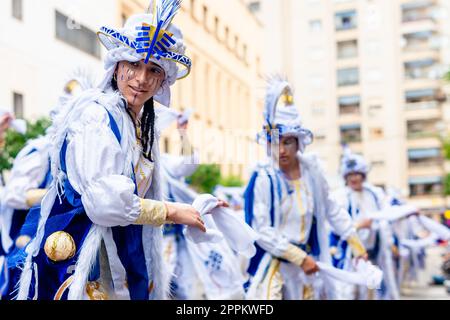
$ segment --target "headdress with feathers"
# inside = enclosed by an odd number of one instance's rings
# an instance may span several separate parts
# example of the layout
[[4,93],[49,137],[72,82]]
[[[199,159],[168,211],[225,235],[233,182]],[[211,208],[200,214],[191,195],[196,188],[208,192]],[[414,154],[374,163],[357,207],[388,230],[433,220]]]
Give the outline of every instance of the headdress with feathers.
[[[313,139],[313,135],[311,131],[303,127],[301,118],[297,107],[294,103],[293,92],[291,85],[282,76],[274,76],[268,80],[268,84],[263,115],[264,119],[263,131],[259,133],[257,138],[258,142],[263,143],[267,142],[271,143],[276,134],[280,138],[284,136],[295,136],[298,138],[300,151],[303,152],[306,146],[312,143]],[[279,104],[281,97],[283,104]]]

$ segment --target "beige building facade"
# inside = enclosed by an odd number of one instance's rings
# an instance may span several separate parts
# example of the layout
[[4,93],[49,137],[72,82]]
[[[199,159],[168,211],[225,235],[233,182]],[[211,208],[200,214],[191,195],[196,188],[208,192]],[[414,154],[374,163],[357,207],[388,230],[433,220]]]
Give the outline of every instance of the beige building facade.
[[103,71],[102,57],[105,51],[97,40],[96,31],[103,25],[114,25],[119,14],[117,2],[108,0],[99,0],[94,2],[89,0],[49,0],[43,1],[21,0],[0,1],[0,68],[2,72],[0,83],[0,108],[15,113],[16,117],[33,120],[48,115],[63,90],[65,81],[69,80],[69,76],[77,68],[88,70],[94,75],[102,75]]
[[[273,34],[266,50],[270,47],[279,49],[273,52],[276,63],[267,65],[268,72],[284,72],[294,84],[296,91],[296,98],[304,118],[304,123],[315,132],[315,142],[309,149],[318,153],[326,163],[328,172],[336,174],[329,180],[337,182],[342,142],[348,143],[353,151],[362,154],[370,163],[372,168],[368,181],[380,186],[396,188],[422,209],[434,212],[441,211],[446,205],[446,199],[442,195],[445,167],[440,136],[448,132],[450,121],[449,113],[450,109],[449,91],[442,78],[443,72],[450,69],[450,0],[264,0],[259,2],[259,19],[266,22],[266,34]],[[282,35],[277,39],[274,34],[281,31]]]

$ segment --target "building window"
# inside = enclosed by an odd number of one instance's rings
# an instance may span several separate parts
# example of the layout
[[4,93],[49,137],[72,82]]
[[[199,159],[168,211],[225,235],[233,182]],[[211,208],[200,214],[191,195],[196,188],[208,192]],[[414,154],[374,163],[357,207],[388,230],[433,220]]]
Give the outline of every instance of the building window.
[[351,10],[353,11],[348,11],[336,13],[335,16],[335,26],[337,31],[353,29],[357,27],[357,15],[355,10]]
[[437,119],[434,119],[430,120],[412,120],[407,122],[407,136],[409,139],[424,138],[429,137],[436,136],[438,133],[437,129],[438,121]]
[[416,90],[406,91],[405,96],[406,102],[411,103],[427,101],[433,101],[435,98],[436,94],[436,90],[432,89],[419,89],[421,90]]
[[247,63],[248,48],[247,45],[243,45],[243,55],[242,57],[244,62]]
[[344,125],[340,127],[341,144],[342,143],[352,143],[361,142],[362,140],[361,127],[358,123],[353,125]]
[[417,60],[404,63],[405,75],[405,79],[437,79],[441,77],[437,68],[437,61],[431,58],[427,59]]
[[359,69],[357,68],[349,68],[347,69],[342,69],[338,70],[337,74],[338,82],[338,86],[346,86],[355,85],[359,84]]
[[440,165],[442,161],[441,152],[440,148],[426,148],[422,149],[408,149],[408,156],[409,166],[414,167],[422,166],[427,166]]
[[354,114],[359,114],[360,112],[360,97],[358,96],[343,96],[345,97],[340,97],[338,100],[339,108],[339,112],[341,115]]
[[325,107],[323,102],[314,102],[311,106],[311,110],[313,115],[318,115],[316,116],[324,115],[325,113]]
[[378,115],[382,108],[382,105],[380,104],[373,104],[368,107],[368,112],[369,116],[374,116]]
[[312,47],[307,50],[309,57],[312,61],[323,61],[325,58],[325,49],[321,47]]
[[314,134],[314,141],[317,142],[325,142],[326,140],[326,134],[325,134],[322,132],[316,132],[316,134]]
[[439,37],[432,31],[420,31],[418,32],[408,33],[403,36],[402,44],[403,50],[408,51],[420,51],[434,49],[439,47],[440,45]]
[[262,75],[261,68],[261,58],[258,56],[256,59],[256,70],[258,75],[260,76]]
[[371,163],[372,167],[375,168],[379,168],[384,167],[385,163],[385,161],[383,160],[373,160]]
[[94,56],[100,59],[100,46],[97,37],[96,33],[85,27],[81,25],[75,29],[68,28],[68,23],[69,18],[63,14],[55,10],[56,28],[56,38],[76,48]]
[[205,6],[203,6],[203,25],[206,30],[208,30],[208,8]]
[[435,8],[430,2],[426,1],[414,1],[416,2],[407,3],[402,5],[402,21],[405,22],[419,21],[422,20],[431,19],[433,15],[432,12]]
[[216,16],[214,19],[214,33],[216,37],[218,37],[219,31],[219,26],[220,28],[219,22],[219,18]]
[[16,118],[23,118],[24,116],[24,97],[22,94],[15,92],[13,92],[13,102],[14,114]]
[[437,195],[441,195],[443,190],[443,185],[441,177],[416,177],[409,179],[409,184],[410,196],[416,196]]
[[316,33],[322,31],[322,24],[321,20],[312,20],[309,22],[309,26],[310,32]]
[[21,0],[12,0],[12,16],[17,19],[21,21],[23,20],[23,1]]
[[325,79],[323,76],[319,75],[310,75],[309,77],[310,81],[309,85],[312,89],[319,90],[323,90],[324,88]]
[[229,46],[229,36],[230,34],[229,27],[225,27],[225,39],[224,39],[227,46]]
[[357,40],[351,40],[347,41],[337,42],[337,54],[339,59],[344,59],[356,57],[358,54],[358,45]]
[[253,1],[248,4],[248,10],[249,8],[250,12],[255,13],[259,12],[261,9],[261,2],[259,1]]
[[381,128],[371,128],[370,131],[370,135],[371,139],[382,139],[384,136],[384,130]]
[[170,151],[170,143],[169,138],[165,137],[167,138],[164,138],[164,151],[165,153],[169,153]]
[[190,12],[191,16],[195,21],[196,15],[195,17],[195,12],[196,0],[190,0]]

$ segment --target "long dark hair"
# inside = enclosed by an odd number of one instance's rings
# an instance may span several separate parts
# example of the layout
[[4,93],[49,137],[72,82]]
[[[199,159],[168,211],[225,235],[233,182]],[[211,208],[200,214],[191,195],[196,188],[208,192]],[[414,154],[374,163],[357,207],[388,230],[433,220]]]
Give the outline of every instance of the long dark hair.
[[[155,123],[155,116],[154,101],[153,97],[144,103],[144,107],[142,116],[141,121],[141,136],[138,136],[137,131],[136,134],[137,138],[140,140],[142,147],[143,152],[143,156],[150,161],[153,162],[152,155],[152,148],[154,143],[155,137],[154,133]],[[112,88],[117,91],[118,90],[117,80],[113,78],[111,81]],[[133,120],[129,109],[126,111]]]

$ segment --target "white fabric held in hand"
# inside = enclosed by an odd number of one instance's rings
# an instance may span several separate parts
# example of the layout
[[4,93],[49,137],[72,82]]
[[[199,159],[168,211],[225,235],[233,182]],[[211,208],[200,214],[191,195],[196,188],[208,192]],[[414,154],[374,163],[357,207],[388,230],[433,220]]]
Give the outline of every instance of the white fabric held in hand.
[[[185,235],[191,240],[197,243],[208,241],[214,241],[216,236],[219,235],[225,239],[232,249],[246,257],[250,258],[255,255],[256,251],[254,243],[258,238],[257,234],[231,210],[227,208],[218,207],[218,199],[211,195],[201,195],[193,202],[193,207],[201,214],[208,232],[203,233],[199,230],[191,227],[186,228]],[[216,228],[215,230],[210,228]]]

